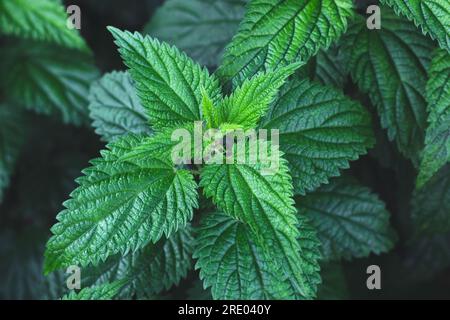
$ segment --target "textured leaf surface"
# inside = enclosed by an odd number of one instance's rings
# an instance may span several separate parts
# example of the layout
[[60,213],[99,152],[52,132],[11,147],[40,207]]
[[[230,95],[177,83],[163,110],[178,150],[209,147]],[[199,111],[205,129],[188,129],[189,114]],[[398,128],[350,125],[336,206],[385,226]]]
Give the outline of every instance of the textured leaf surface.
[[423,188],[414,192],[412,200],[412,216],[416,230],[420,234],[426,234],[431,235],[435,233],[439,233],[450,232],[450,167],[447,165],[442,168],[438,173],[425,184]]
[[222,55],[225,47],[231,40],[238,28],[240,20],[244,17],[246,0],[167,0],[155,13],[148,24],[144,27],[144,32],[152,36],[176,46],[202,65],[211,66],[217,66]]
[[292,291],[282,270],[269,256],[265,255],[264,250],[253,241],[252,233],[245,224],[222,213],[212,213],[207,215],[197,233],[196,246],[194,258],[199,259],[195,267],[200,270],[200,278],[204,280],[204,288],[212,287],[212,295],[214,299],[285,299],[293,296]]
[[214,102],[220,97],[220,90],[218,82],[214,77],[209,75],[207,70],[203,68],[177,49],[150,37],[144,37],[138,33],[123,32],[113,27],[108,27],[115,38],[121,55],[125,63],[130,69],[130,73],[136,84],[137,93],[147,111],[153,126],[158,129],[172,127],[202,119],[201,112],[201,101],[202,97],[201,88],[205,90]]
[[0,33],[31,39],[49,42],[71,48],[80,49],[84,51],[88,51],[86,44],[76,29],[68,29],[67,22],[68,17],[63,6],[59,1],[51,0],[0,0]]
[[277,67],[281,64],[285,64],[300,61],[306,62],[309,58],[317,53],[320,48],[326,48],[346,30],[348,20],[352,15],[352,0],[347,0],[251,0],[247,11],[236,35],[231,43],[226,49],[220,73],[225,80],[233,79],[234,83],[240,84],[246,78],[250,78],[258,72]]
[[192,266],[193,238],[191,234],[191,228],[187,227],[180,230],[175,233],[168,238],[162,238],[155,244],[148,244],[143,248],[135,252],[130,252],[125,256],[117,255],[108,259],[98,267],[93,267],[83,272],[83,285],[98,285],[123,279],[127,280],[118,294],[118,298],[122,298],[129,299],[133,297],[139,299],[148,298],[179,283],[181,279],[185,277]]
[[381,0],[381,2],[390,6],[399,14],[406,16],[409,19],[415,22],[415,24],[421,26],[424,32],[431,35],[432,38],[437,40],[440,46],[450,52],[450,2],[446,0]]
[[62,300],[111,300],[117,295],[124,283],[124,281],[116,281],[116,282],[105,284],[98,286],[87,288],[82,289],[81,291],[77,293],[73,291],[63,297]]
[[297,205],[300,214],[304,214],[310,219],[313,226],[317,229],[322,245],[323,256],[328,260],[337,260],[341,258],[347,259],[365,257],[372,253],[378,254],[387,251],[393,247],[395,236],[389,224],[389,215],[383,202],[367,188],[345,179],[334,179],[329,185],[324,185],[314,192],[297,199]]
[[201,170],[201,184],[207,197],[211,197],[216,205],[226,213],[248,225],[257,244],[261,246],[275,261],[281,265],[296,298],[311,298],[315,296],[317,285],[320,281],[318,261],[320,255],[317,249],[318,241],[314,231],[309,229],[306,221],[301,221],[304,233],[300,232],[297,227],[298,222],[292,196],[292,184],[285,160],[280,159],[278,170],[272,174],[263,175],[260,165],[240,164],[208,165]]
[[345,63],[350,69],[352,77],[362,91],[368,93],[373,104],[377,107],[383,128],[388,130],[388,134],[391,141],[396,140],[399,150],[406,156],[417,162],[419,153],[423,147],[424,136],[423,132],[426,126],[426,111],[425,88],[427,77],[427,70],[433,45],[432,41],[426,37],[410,22],[403,18],[397,17],[390,9],[382,10],[382,28],[378,30],[368,30],[364,19],[360,18],[352,25],[342,41],[342,46],[345,58]]
[[110,150],[102,151],[102,158],[91,161],[93,166],[83,171],[85,175],[77,180],[80,185],[71,195],[71,199],[64,203],[66,209],[57,216],[59,222],[52,227],[53,236],[47,244],[45,272],[48,272],[61,267],[74,264],[85,266],[89,263],[96,264],[111,255],[119,253],[123,254],[141,248],[151,241],[155,242],[164,235],[169,236],[180,227],[182,227],[192,218],[193,208],[197,206],[196,184],[191,173],[185,170],[176,170],[169,164],[156,157],[148,157],[142,161],[120,161],[119,159],[141,141],[138,136],[127,136],[108,146]]
[[255,128],[260,118],[264,115],[276,96],[279,89],[285,82],[288,77],[298,68],[299,64],[294,64],[280,68],[273,72],[262,73],[246,81],[229,96],[224,98],[219,107],[219,123],[227,123],[240,125],[245,129],[250,129]]
[[95,68],[91,57],[83,53],[71,50],[44,45],[34,42],[12,42],[0,52],[0,72],[2,76],[0,80],[0,86],[11,101],[18,105],[22,105],[39,113],[56,115],[62,118],[64,122],[78,124],[87,123],[88,115],[88,94],[90,85],[98,76],[98,72]]
[[93,84],[90,90],[89,105],[91,119],[93,119],[93,125],[96,129],[96,133],[102,136],[105,141],[111,141],[128,133],[142,134],[151,132],[149,121],[144,109],[141,104],[136,94],[133,82],[127,72],[113,72],[104,76],[97,82]]
[[329,178],[340,174],[340,169],[349,168],[349,160],[355,160],[374,144],[370,115],[360,104],[349,99],[336,89],[311,83],[307,80],[292,81],[283,87],[278,98],[272,106],[262,124],[264,128],[280,130],[280,146],[290,164],[291,172],[296,193],[303,194],[308,190],[314,190],[322,183],[326,183]]
[[417,181],[418,187],[422,187],[444,164],[450,161],[450,54],[443,50],[437,50],[434,56],[429,73],[429,80],[427,85],[428,119],[429,125],[426,132],[425,143],[425,148],[422,157],[419,174]]
[[25,124],[23,111],[19,108],[10,106],[11,105],[0,104],[0,204],[3,198],[4,189],[9,185],[10,176],[12,172],[24,139],[26,127]]

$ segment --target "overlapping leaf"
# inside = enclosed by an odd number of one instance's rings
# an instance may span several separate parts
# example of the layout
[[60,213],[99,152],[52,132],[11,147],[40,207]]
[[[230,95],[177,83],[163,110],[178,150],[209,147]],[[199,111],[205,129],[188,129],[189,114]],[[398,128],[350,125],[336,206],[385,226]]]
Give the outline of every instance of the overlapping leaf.
[[425,88],[427,77],[427,70],[433,45],[432,41],[426,37],[410,22],[395,15],[391,10],[385,9],[382,13],[382,28],[378,30],[368,30],[365,21],[360,17],[349,29],[342,42],[342,46],[345,58],[345,63],[350,69],[353,79],[363,91],[368,93],[373,104],[377,107],[383,128],[388,130],[388,134],[391,141],[395,139],[399,150],[406,156],[417,162],[419,153],[423,147],[424,137],[423,133],[426,126],[426,109]]
[[60,1],[52,0],[0,0],[0,33],[36,40],[49,42],[69,48],[79,49],[84,51],[88,51],[86,44],[79,34],[78,30],[68,28],[67,23],[68,17]]
[[104,76],[97,82],[91,85],[89,101],[90,116],[97,133],[106,141],[111,141],[128,133],[142,134],[151,132],[149,121],[144,109],[141,104],[136,94],[133,83],[127,72],[112,72]]
[[376,254],[387,251],[393,247],[395,236],[389,224],[389,214],[385,208],[385,204],[367,188],[358,185],[348,179],[335,179],[329,185],[325,185],[304,197],[299,197],[297,203],[299,213],[309,217],[313,226],[318,230],[318,235],[322,243],[323,256],[328,260],[337,260],[341,258],[349,259],[355,257],[359,258],[368,256],[372,252]]
[[428,119],[429,124],[426,132],[425,143],[425,147],[422,156],[420,167],[419,175],[417,179],[417,186],[420,188],[446,163],[450,161],[450,54],[444,50],[437,50],[432,61],[429,73],[429,80],[427,85]]
[[203,280],[205,289],[211,287],[213,299],[287,299],[293,296],[292,290],[282,270],[264,251],[261,247],[254,242],[252,234],[248,227],[242,222],[222,213],[210,213],[205,218],[197,233],[196,246],[194,258],[198,259],[196,266],[200,271],[200,276]]
[[264,128],[273,129],[278,129],[280,133],[280,146],[290,164],[291,172],[296,193],[303,194],[308,190],[314,190],[322,183],[326,183],[328,178],[340,175],[340,169],[349,168],[349,160],[355,160],[374,144],[370,115],[360,104],[349,99],[336,89],[312,83],[307,80],[301,81],[291,81],[281,91],[280,95],[271,108],[262,124]]
[[125,63],[130,69],[130,74],[136,84],[137,93],[151,120],[152,124],[156,129],[168,128],[202,119],[201,110],[202,87],[215,102],[220,96],[220,90],[217,79],[209,75],[207,70],[203,68],[177,49],[150,37],[143,37],[138,33],[124,32],[110,26],[109,29],[115,38],[121,55]]
[[0,86],[11,101],[18,105],[22,105],[39,113],[56,115],[62,118],[64,122],[78,124],[87,123],[88,115],[88,94],[90,85],[98,76],[98,72],[94,65],[91,57],[84,53],[34,42],[24,42],[8,42],[8,46],[0,51],[0,71],[2,75],[0,82]]
[[169,236],[180,227],[182,227],[192,218],[193,208],[197,206],[196,184],[191,173],[185,170],[175,170],[168,161],[162,160],[155,155],[142,160],[130,161],[121,161],[119,159],[142,141],[138,136],[127,136],[108,146],[109,150],[101,152],[103,157],[92,161],[93,166],[83,171],[85,175],[76,181],[81,185],[71,194],[72,198],[64,203],[66,209],[57,216],[59,222],[52,227],[53,235],[47,245],[45,268],[47,273],[55,269],[75,264],[85,266],[90,263],[95,264],[111,255],[119,253],[124,254],[131,250],[136,250],[160,239],[164,235]]
[[244,17],[246,0],[167,0],[155,13],[148,24],[145,27],[144,32],[152,36],[176,46],[201,64],[214,67],[218,65],[224,48],[231,40],[238,28],[240,20]]
[[250,78],[259,71],[278,67],[279,65],[298,61],[306,62],[309,58],[317,53],[320,48],[326,48],[346,30],[348,20],[352,15],[352,0],[279,0],[275,1],[269,0],[252,0],[248,6],[247,11],[236,35],[231,43],[226,49],[220,71],[221,77],[225,80],[232,79],[235,84],[240,84],[246,78]]
[[193,239],[190,226],[178,231],[168,238],[161,239],[155,244],[149,244],[142,249],[135,252],[131,252],[124,256],[118,255],[110,258],[98,267],[93,267],[83,272],[83,285],[99,285],[125,279],[126,280],[118,295],[119,298],[148,298],[179,283],[180,280],[186,276],[187,272],[192,266]]
[[381,0],[381,3],[386,4],[394,8],[396,13],[404,15],[410,20],[414,21],[416,25],[421,26],[424,32],[431,35],[432,38],[437,40],[440,46],[445,49],[450,53],[450,2],[446,0]]
[[207,165],[201,170],[201,185],[204,189],[205,196],[212,197],[215,204],[226,213],[248,225],[255,243],[263,247],[276,263],[280,263],[285,275],[288,279],[295,298],[310,298],[314,297],[320,278],[317,272],[319,268],[317,261],[320,256],[318,250],[318,241],[313,230],[308,229],[306,220],[301,222],[303,234],[297,228],[298,223],[292,197],[292,183],[288,171],[286,161],[280,158],[277,169],[271,174],[263,174],[262,167],[267,164],[259,163],[255,165],[250,163],[248,158],[244,164]]

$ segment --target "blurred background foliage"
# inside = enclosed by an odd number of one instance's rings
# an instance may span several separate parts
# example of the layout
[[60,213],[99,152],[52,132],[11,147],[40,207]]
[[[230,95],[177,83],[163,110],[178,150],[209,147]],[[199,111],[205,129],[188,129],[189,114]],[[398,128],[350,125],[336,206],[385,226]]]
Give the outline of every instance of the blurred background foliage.
[[[0,155],[5,160],[0,168],[0,183],[9,185],[0,191],[0,299],[57,299],[64,293],[66,275],[62,271],[45,278],[42,274],[43,249],[56,215],[62,208],[62,203],[76,186],[74,181],[92,158],[97,157],[104,144],[91,126],[87,113],[88,91],[93,82],[106,72],[125,69],[106,26],[112,25],[121,29],[142,31],[172,43],[212,70],[216,68],[224,47],[236,30],[243,13],[244,0],[228,0],[222,9],[214,11],[206,4],[209,0],[68,0],[65,5],[77,4],[82,10],[82,34],[92,54],[37,41],[28,41],[12,36],[0,36],[0,143],[4,146]],[[434,199],[429,195],[438,194],[432,187],[448,189],[450,184],[449,169],[445,168],[421,194],[414,194],[415,171],[411,163],[400,155],[381,129],[376,127],[378,144],[368,155],[353,163],[349,173],[376,192],[384,201],[392,216],[392,223],[400,238],[395,249],[389,253],[362,259],[324,264],[322,273],[323,283],[319,291],[319,299],[450,298],[450,233],[416,235],[411,218],[415,210],[445,210],[449,208],[439,208],[442,199]],[[300,71],[306,76],[342,87],[346,94],[370,107],[369,99],[358,91],[348,75],[338,68],[329,73],[328,57],[336,57],[336,47],[321,53]],[[203,289],[194,270],[179,285],[153,299],[208,299],[211,295]],[[382,272],[382,290],[368,291],[366,285],[366,267],[372,264],[380,265]],[[50,88],[43,83],[35,83],[40,69],[54,87]],[[188,14],[178,8],[185,6],[187,1],[197,9]],[[374,1],[357,1],[361,10]],[[40,90],[46,94],[35,96],[35,90]],[[11,176],[2,175],[7,168]],[[209,23],[195,23],[203,19]],[[11,138],[6,141],[6,131]],[[50,60],[53,67],[47,68]]]

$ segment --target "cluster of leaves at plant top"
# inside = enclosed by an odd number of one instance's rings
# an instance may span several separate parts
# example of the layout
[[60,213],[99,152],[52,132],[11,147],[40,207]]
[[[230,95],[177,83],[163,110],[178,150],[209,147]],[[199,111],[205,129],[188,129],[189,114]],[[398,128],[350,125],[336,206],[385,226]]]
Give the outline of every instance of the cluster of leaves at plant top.
[[[450,57],[450,2],[446,0],[395,0],[365,1],[339,0],[77,0],[0,0],[0,299],[259,299],[450,298]],[[167,130],[178,126],[188,129],[191,121],[202,120],[205,128],[280,129],[280,170],[273,176],[260,175],[256,165],[210,165],[175,168],[163,159],[172,146]],[[65,269],[72,264],[81,266],[81,290],[67,290]],[[381,266],[383,290],[368,290],[366,268],[371,265]],[[76,4],[81,8],[81,30],[67,28],[66,6]],[[366,24],[370,4],[380,7],[381,29],[370,30]]]

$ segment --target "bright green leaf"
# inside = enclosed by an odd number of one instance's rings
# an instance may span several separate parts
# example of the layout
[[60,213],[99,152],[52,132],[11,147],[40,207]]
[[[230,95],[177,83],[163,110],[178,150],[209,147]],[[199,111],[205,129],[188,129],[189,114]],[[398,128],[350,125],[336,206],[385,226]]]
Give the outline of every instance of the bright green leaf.
[[62,300],[110,300],[114,298],[118,293],[123,285],[124,285],[125,281],[121,280],[123,281],[118,281],[111,283],[104,284],[99,286],[87,288],[82,289],[81,291],[77,293],[73,291],[63,297]]
[[131,76],[135,82],[137,93],[151,120],[152,125],[157,129],[169,128],[202,119],[201,112],[201,88],[205,89],[212,101],[216,102],[220,95],[219,82],[203,68],[177,49],[150,37],[144,37],[138,33],[124,32],[112,27],[108,28],[114,36],[121,55],[125,63],[130,69]]
[[213,299],[287,299],[294,295],[279,265],[270,259],[273,258],[265,255],[264,250],[253,241],[251,232],[245,224],[222,213],[209,213],[204,219],[197,233],[196,246],[194,257],[198,259],[196,266],[200,271],[200,277],[203,281],[205,289],[211,287]]
[[323,183],[327,182],[329,178],[340,175],[340,169],[349,168],[349,161],[358,159],[359,155],[364,154],[374,143],[371,120],[368,112],[358,103],[347,98],[337,89],[312,83],[307,80],[292,81],[282,88],[280,95],[271,108],[262,124],[265,129],[278,129],[280,133],[280,146],[290,164],[291,172],[296,193],[303,194],[308,190],[313,190]]
[[52,227],[53,235],[47,245],[45,268],[47,273],[55,269],[75,264],[85,266],[90,263],[95,265],[109,256],[119,253],[124,254],[131,250],[136,250],[145,246],[151,241],[156,242],[164,235],[169,236],[192,218],[193,208],[197,206],[197,197],[196,184],[191,173],[185,170],[176,170],[167,162],[155,156],[149,156],[145,160],[125,161],[118,160],[141,142],[141,138],[134,136],[127,136],[109,145],[108,150],[102,151],[102,158],[91,161],[93,167],[83,170],[85,175],[77,180],[80,186],[71,194],[71,199],[64,203],[66,209],[56,216],[59,222]]
[[[286,160],[279,158],[278,168],[270,174],[263,174],[261,162],[257,165],[250,164],[248,158],[245,164],[208,165],[202,169],[200,185],[204,188],[205,195],[212,198],[215,204],[226,213],[248,225],[255,243],[264,248],[276,262],[282,264],[282,269],[289,280],[290,285],[296,298],[311,298],[315,296],[317,285],[320,281],[318,271],[319,267],[317,261],[320,256],[317,248],[318,242],[314,232],[305,227],[303,235],[297,228],[298,221],[292,197],[292,183],[288,172]],[[302,221],[302,225],[307,225],[307,221]]]
[[447,50],[450,54],[450,2],[447,0],[381,0],[381,3],[391,6],[397,13],[405,16],[410,20],[414,21],[416,25],[421,26],[424,33],[426,34],[430,34],[432,38],[437,40],[442,48]]
[[232,80],[235,85],[241,84],[244,79],[253,77],[257,72],[275,68],[281,65],[299,61],[305,62],[322,48],[327,48],[333,41],[340,37],[347,27],[347,20],[353,15],[352,0],[251,0],[244,18],[236,35],[226,49],[220,72],[221,77],[225,80]]
[[288,77],[300,66],[296,63],[285,67],[279,68],[274,71],[270,71],[257,75],[251,79],[246,81],[229,96],[224,98],[219,107],[219,124],[227,123],[240,125],[244,130],[255,128],[260,118],[264,115],[276,96],[279,89],[285,82]]
[[118,255],[109,258],[98,267],[92,267],[87,270],[83,270],[82,280],[84,285],[98,285],[123,279],[127,280],[118,294],[118,298],[130,298],[134,297],[140,299],[150,297],[177,284],[185,277],[192,266],[193,239],[190,226],[176,232],[168,238],[162,238],[155,244],[148,244],[143,248],[135,252],[131,252],[124,256]]

